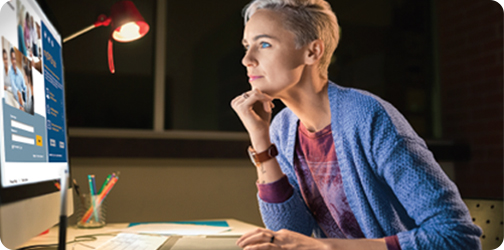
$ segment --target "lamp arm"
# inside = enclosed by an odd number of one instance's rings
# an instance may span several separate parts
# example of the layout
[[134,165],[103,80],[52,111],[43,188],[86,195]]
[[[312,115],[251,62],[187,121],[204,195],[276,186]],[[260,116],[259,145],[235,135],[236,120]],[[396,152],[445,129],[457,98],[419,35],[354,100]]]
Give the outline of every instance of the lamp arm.
[[65,38],[64,37],[63,43],[65,43],[70,40],[97,27],[102,26],[108,26],[111,22],[111,18],[103,14],[102,14],[98,16],[97,21],[93,24],[71,35]]
[[95,28],[96,26],[93,24],[89,26],[69,36],[63,39],[63,43],[65,43],[70,40],[74,38]]

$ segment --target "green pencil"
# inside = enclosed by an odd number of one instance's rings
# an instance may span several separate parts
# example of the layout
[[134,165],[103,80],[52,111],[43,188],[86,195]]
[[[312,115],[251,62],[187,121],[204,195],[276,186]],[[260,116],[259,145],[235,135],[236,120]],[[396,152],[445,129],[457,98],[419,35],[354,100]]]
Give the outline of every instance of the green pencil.
[[104,188],[110,180],[111,178],[111,174],[109,174],[101,187],[97,194],[100,195]]

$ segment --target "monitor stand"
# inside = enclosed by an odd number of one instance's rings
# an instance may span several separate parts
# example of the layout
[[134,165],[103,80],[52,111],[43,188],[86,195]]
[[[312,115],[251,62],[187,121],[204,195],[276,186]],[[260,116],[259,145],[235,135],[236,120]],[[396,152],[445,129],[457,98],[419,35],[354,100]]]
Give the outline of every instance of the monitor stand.
[[66,250],[66,237],[68,220],[67,213],[67,201],[68,183],[68,179],[69,177],[67,168],[64,168],[63,173],[61,179],[61,187],[60,191],[61,195],[61,207],[59,227],[58,250]]

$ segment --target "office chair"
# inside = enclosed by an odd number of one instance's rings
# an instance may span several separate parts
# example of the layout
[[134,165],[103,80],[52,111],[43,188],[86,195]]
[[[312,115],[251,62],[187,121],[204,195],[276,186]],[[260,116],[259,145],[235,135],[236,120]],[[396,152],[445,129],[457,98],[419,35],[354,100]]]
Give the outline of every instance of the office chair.
[[463,199],[468,208],[472,218],[473,223],[479,226],[483,231],[482,235],[480,239],[482,246],[482,250],[491,250],[495,249],[501,245],[503,241],[504,234],[503,227],[504,227],[503,218],[504,209],[502,200],[469,199]]

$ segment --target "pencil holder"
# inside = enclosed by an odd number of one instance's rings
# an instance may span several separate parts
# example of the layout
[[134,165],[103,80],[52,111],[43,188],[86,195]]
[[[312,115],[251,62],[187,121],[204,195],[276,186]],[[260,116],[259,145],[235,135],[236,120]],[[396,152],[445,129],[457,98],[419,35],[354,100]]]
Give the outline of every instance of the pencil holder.
[[77,228],[100,228],[105,226],[106,222],[106,205],[100,201],[98,195],[91,196],[91,195],[84,194],[81,198],[81,205],[79,206],[77,219]]

